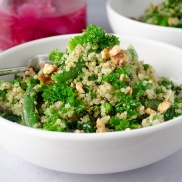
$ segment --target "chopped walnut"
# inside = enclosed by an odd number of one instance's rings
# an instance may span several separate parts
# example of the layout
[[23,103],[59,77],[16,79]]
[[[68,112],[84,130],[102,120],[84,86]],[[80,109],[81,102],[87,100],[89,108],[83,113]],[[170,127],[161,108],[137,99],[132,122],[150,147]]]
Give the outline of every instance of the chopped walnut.
[[107,131],[104,123],[99,117],[96,122],[96,126],[97,128],[96,133],[106,132]]
[[35,70],[34,72],[33,68],[29,67],[29,70],[24,72],[26,73],[22,76],[25,78],[29,77],[34,76],[36,75]]
[[132,94],[132,88],[130,88],[128,92],[131,97]]
[[163,102],[159,104],[157,109],[160,113],[164,113],[166,111],[168,111],[166,110],[170,107],[170,103],[166,101]]
[[38,79],[44,84],[49,84],[50,85],[54,84],[54,80],[52,80],[50,76],[41,74],[39,76],[38,74]]
[[117,55],[121,50],[121,48],[117,45],[115,45],[109,52],[109,56],[111,57]]
[[138,77],[141,81],[145,76],[143,74],[138,74]]
[[126,128],[125,131],[131,131],[131,128]]
[[155,111],[150,108],[146,108],[145,111],[145,113],[149,115],[153,113],[155,113]]
[[55,71],[58,67],[55,65],[53,65],[46,63],[43,68],[43,70],[42,68],[43,74],[49,74]]
[[107,61],[108,62],[103,63],[102,67],[103,65],[103,68],[111,68],[112,67],[111,62]]
[[76,85],[76,89],[80,94],[85,93],[84,89],[83,88],[83,84],[81,82],[77,82]]
[[106,48],[101,51],[101,55],[102,59],[108,59],[109,57],[109,52],[110,48]]
[[124,73],[123,75],[122,73],[119,78],[120,81],[123,81],[125,77]]
[[[116,45],[112,48],[106,48],[101,51],[101,55],[102,59],[109,59],[110,57],[111,63],[110,67],[119,67],[123,65],[125,65],[128,60],[128,56],[125,54],[124,50],[120,50],[122,49],[117,45]],[[107,64],[103,66],[108,66]]]
[[79,130],[77,129],[73,132],[76,133],[85,133],[81,130]]
[[174,25],[174,26],[178,24],[179,22],[179,18],[177,17],[172,17],[168,18],[168,24],[170,25]]
[[123,65],[125,65],[128,60],[128,58],[124,51],[125,50],[119,50],[121,51],[114,56],[110,56],[111,60],[111,62],[115,67],[119,67]]

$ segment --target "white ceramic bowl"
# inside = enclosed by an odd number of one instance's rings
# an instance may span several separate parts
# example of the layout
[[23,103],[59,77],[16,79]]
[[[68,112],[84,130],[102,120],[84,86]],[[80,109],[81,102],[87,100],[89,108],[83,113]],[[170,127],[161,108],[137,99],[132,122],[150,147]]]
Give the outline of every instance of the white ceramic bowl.
[[130,19],[130,17],[134,17],[137,18],[143,14],[149,3],[157,3],[165,1],[163,0],[109,0],[106,5],[109,22],[114,33],[123,35],[139,37],[148,38],[161,41],[178,46],[182,48],[182,28],[162,27],[163,26],[152,25],[140,22]]
[[[68,133],[60,133],[56,132],[39,130],[20,125],[4,119],[0,117],[0,144],[14,154],[27,161],[36,165],[50,169],[64,172],[88,174],[111,173],[125,171],[145,166],[151,164],[164,158],[175,152],[182,147],[182,118],[180,117],[170,121],[154,126],[128,131],[124,131],[108,133],[92,133],[88,134]],[[182,49],[158,42],[127,37],[119,36],[121,41],[121,47],[125,49],[129,45],[132,43],[138,52],[140,59],[145,60],[145,62],[153,65],[156,69],[158,75],[168,76],[174,80],[178,85],[182,80],[182,73],[181,69],[182,65]],[[64,51],[70,35],[53,37],[35,41],[18,46],[8,50],[0,54],[0,67],[20,66],[25,65],[26,61],[32,56],[38,54],[48,53],[55,48],[59,48]]]

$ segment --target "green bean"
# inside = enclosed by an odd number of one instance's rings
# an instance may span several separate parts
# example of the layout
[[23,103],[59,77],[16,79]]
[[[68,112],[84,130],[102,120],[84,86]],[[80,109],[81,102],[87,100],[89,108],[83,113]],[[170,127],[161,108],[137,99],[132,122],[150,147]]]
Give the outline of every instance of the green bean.
[[22,112],[23,124],[27,126],[33,127],[33,125],[37,123],[39,121],[39,117],[36,110],[36,103],[35,105],[37,95],[34,89],[33,90],[33,85],[29,85],[27,88],[27,89],[24,95],[24,103]]
[[53,78],[53,80],[57,81],[58,83],[62,83],[72,78],[74,78],[78,76],[78,74],[82,72],[82,68],[84,67],[85,63],[85,61],[81,61],[77,62],[75,67],[70,68],[70,71],[64,71],[61,73],[56,74]]

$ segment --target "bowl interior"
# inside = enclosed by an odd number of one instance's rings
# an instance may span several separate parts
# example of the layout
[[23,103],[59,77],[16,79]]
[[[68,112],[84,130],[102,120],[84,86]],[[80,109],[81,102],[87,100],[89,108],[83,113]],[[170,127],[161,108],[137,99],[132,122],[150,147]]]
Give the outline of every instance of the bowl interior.
[[136,18],[140,16],[144,13],[144,10],[148,7],[149,3],[159,3],[163,1],[164,0],[110,0],[110,2],[109,2],[112,9],[118,13],[122,15],[127,17],[131,17]]
[[[182,84],[182,74],[181,70],[182,64],[182,49],[178,48],[174,46],[156,41],[149,40],[118,35],[116,35],[120,40],[120,45],[122,49],[127,49],[128,46],[132,44],[136,50],[138,54],[140,60],[152,65],[156,71],[156,76],[164,76],[168,78],[173,80],[177,84]],[[75,35],[63,35],[59,36],[53,37],[37,40],[17,46],[1,53],[0,56],[0,68],[22,66],[26,65],[28,59],[33,56],[39,54],[49,54],[53,49],[57,48],[65,52],[67,43],[71,37]],[[9,80],[13,79],[13,75],[9,76],[0,76],[0,80]]]

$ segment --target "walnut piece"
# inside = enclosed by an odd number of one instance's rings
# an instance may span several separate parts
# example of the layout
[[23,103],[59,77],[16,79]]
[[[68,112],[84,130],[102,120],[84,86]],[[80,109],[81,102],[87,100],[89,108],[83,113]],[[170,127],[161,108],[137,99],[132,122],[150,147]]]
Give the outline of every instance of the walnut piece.
[[84,89],[83,88],[83,84],[81,82],[77,82],[76,85],[76,90],[81,94],[85,93]]
[[43,74],[49,74],[53,72],[58,68],[57,65],[54,65],[46,63],[43,68],[42,70]]
[[164,113],[166,111],[168,111],[166,110],[170,107],[170,103],[166,101],[163,102],[159,104],[157,109],[160,113]]

